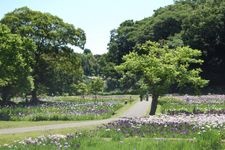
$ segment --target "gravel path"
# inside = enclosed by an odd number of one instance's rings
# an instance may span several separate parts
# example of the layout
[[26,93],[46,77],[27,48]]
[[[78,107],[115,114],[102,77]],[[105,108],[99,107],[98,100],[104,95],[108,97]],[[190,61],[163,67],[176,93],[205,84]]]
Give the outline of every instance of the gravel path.
[[0,129],[0,135],[3,134],[12,134],[28,132],[37,131],[45,131],[53,129],[74,128],[93,126],[96,126],[108,123],[119,119],[125,117],[141,117],[146,115],[149,110],[151,102],[152,101],[144,101],[140,102],[140,101],[134,104],[134,105],[121,115],[115,118],[111,118],[102,120],[81,121],[72,123],[59,124],[49,125],[36,126],[30,127],[14,128]]

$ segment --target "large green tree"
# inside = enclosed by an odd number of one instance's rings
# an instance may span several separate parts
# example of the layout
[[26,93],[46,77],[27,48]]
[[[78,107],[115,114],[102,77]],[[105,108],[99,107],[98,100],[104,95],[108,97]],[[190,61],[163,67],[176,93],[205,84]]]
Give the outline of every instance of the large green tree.
[[217,2],[209,1],[205,0],[205,2],[200,4],[196,10],[190,13],[190,17],[185,19],[183,25],[183,31],[182,38],[186,45],[190,45],[193,48],[201,49],[204,54],[204,63],[202,67],[203,71],[203,76],[206,78],[211,80],[211,85],[218,86],[224,86],[225,82],[223,79],[225,75],[225,50],[224,52],[225,46],[225,1],[218,0]]
[[81,61],[84,73],[84,75],[89,76],[97,75],[98,67],[97,61],[93,54],[92,54],[91,50],[87,49],[84,49],[83,55],[82,53],[81,56]]
[[[178,47],[174,49],[170,49],[168,46],[157,43],[152,42],[148,41],[145,43],[137,46],[134,52],[132,52],[127,55],[123,57],[124,62],[121,65],[117,66],[117,70],[122,72],[124,76],[129,76],[134,75],[140,77],[139,81],[148,86],[148,90],[152,95],[152,103],[151,108],[150,115],[154,115],[156,111],[159,96],[167,92],[172,85],[176,84],[179,86],[189,85],[187,86],[193,85],[195,88],[204,86],[208,82],[202,79],[198,74],[202,71],[199,69],[192,69],[191,65],[196,64],[200,64],[204,61],[198,58],[201,56],[201,52],[199,50],[195,50],[188,47]],[[141,54],[139,54],[135,51],[141,51]]]
[[31,72],[32,70],[30,66],[30,65],[33,61],[32,53],[35,51],[35,44],[30,40],[26,38],[23,38],[18,35],[14,34],[11,33],[9,28],[5,25],[0,24],[0,78],[0,89],[1,97],[4,103],[8,103],[11,97],[15,95],[16,94],[20,94],[25,93],[33,88],[33,80],[31,76]]
[[134,28],[135,22],[132,20],[127,20],[120,24],[120,25],[118,29],[114,30],[111,31],[111,36],[110,41],[108,45],[109,52],[108,53],[108,57],[110,61],[116,63],[116,64],[120,64],[122,61],[122,59],[123,55],[128,54],[132,49],[135,44],[134,36],[135,26]]
[[31,93],[32,97],[31,101],[36,102],[38,101],[37,94],[38,86],[42,83],[41,76],[43,76],[43,71],[41,68],[41,63],[43,55],[63,53],[69,54],[74,52],[68,47],[73,46],[78,46],[83,48],[86,40],[84,31],[78,28],[76,29],[73,25],[66,23],[61,19],[48,13],[44,13],[37,11],[33,11],[26,7],[15,9],[15,10],[9,13],[7,13],[1,21],[1,23],[5,24],[11,29],[12,33],[18,34],[22,36],[22,37],[26,37],[32,39],[35,43],[37,48],[34,54],[34,64],[32,65],[34,82],[34,88]]
[[[68,94],[70,95],[74,93],[73,90],[73,85],[79,83],[77,82],[81,80],[83,73],[83,71],[81,66],[81,62],[78,54],[72,53],[70,55],[63,53],[58,53],[57,55],[53,54],[48,54],[42,55],[40,65],[42,72],[42,76],[40,76],[43,86],[40,87],[44,87],[43,92],[47,92],[47,94],[52,95],[59,95]],[[43,85],[48,85],[46,86]]]

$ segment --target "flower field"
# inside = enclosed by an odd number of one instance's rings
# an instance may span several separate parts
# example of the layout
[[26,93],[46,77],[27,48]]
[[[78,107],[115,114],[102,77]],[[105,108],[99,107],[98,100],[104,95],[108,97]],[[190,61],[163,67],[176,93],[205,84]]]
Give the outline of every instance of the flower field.
[[164,97],[159,100],[159,104],[161,105],[161,112],[164,114],[171,114],[169,115],[181,114],[222,114],[220,115],[225,114],[225,96],[223,95],[206,95],[202,96],[186,96],[168,97]]
[[115,113],[115,111],[122,107],[124,103],[124,100],[100,99],[102,100],[81,100],[81,99],[73,101],[73,99],[71,100],[66,101],[53,100],[49,101],[48,99],[37,105],[28,105],[24,103],[20,103],[14,106],[2,107],[1,106],[0,113],[0,120],[11,121],[32,121],[55,120],[83,120],[102,119],[107,118],[111,116]]
[[[80,150],[91,149],[101,150],[108,149],[113,150],[122,149],[126,150],[135,149],[140,150],[144,149],[149,150],[153,149],[158,150],[164,149],[169,150],[191,150],[221,150],[225,149],[225,125],[224,100],[214,100],[212,96],[213,103],[209,100],[205,100],[201,104],[198,99],[194,100],[188,102],[184,99],[173,97],[163,97],[158,101],[161,106],[162,114],[158,115],[139,118],[122,118],[116,121],[104,125],[95,130],[69,134],[65,135],[51,135],[34,138],[29,138],[19,141],[12,145],[3,145],[0,149],[47,149],[82,149]],[[192,110],[192,106],[198,106],[196,112]],[[171,114],[170,110],[178,111]],[[219,113],[215,111],[220,110],[222,111]],[[187,110],[182,110],[183,108],[187,108]],[[200,112],[196,113],[201,108]],[[214,96],[218,98],[218,95]],[[213,107],[209,106],[213,104]]]

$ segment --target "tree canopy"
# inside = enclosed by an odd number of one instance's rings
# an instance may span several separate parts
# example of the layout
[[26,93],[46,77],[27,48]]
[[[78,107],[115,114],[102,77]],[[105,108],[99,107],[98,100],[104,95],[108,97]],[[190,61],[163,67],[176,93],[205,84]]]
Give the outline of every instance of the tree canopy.
[[224,34],[225,30],[224,26],[225,2],[222,0],[176,0],[174,4],[162,7],[154,11],[154,14],[150,17],[137,21],[128,20],[121,23],[119,27],[111,31],[111,37],[108,48],[108,56],[110,61],[118,65],[122,63],[123,56],[139,49],[133,49],[138,44],[142,44],[149,40],[163,44],[167,43],[169,47],[173,48],[181,46],[189,46],[194,49],[199,49],[203,55],[201,56],[204,61],[201,67],[203,71],[201,74],[202,77],[210,80],[209,86],[224,86],[225,84],[223,78],[225,74],[224,66],[225,64],[225,55],[224,51],[225,47],[225,41]]
[[3,101],[7,101],[13,96],[16,94],[20,94],[27,91],[31,90],[33,87],[33,79],[31,76],[32,69],[30,65],[33,61],[32,53],[33,51],[34,53],[36,48],[34,43],[30,40],[26,38],[22,38],[22,37],[16,34],[12,34],[9,29],[6,25],[0,24],[0,78],[0,90],[1,96]]
[[[36,50],[33,52],[34,56],[34,64],[30,65],[33,70],[32,74],[34,81],[34,88],[32,91],[32,101],[38,101],[37,96],[37,91],[39,86],[44,84],[43,80],[40,78],[44,76],[46,69],[43,72],[41,64],[45,61],[51,60],[53,59],[57,60],[61,52],[65,58],[65,53],[69,57],[74,53],[70,46],[78,46],[83,48],[86,41],[85,34],[83,30],[79,28],[75,28],[73,25],[66,23],[61,19],[48,13],[43,13],[38,11],[34,11],[26,7],[22,7],[14,10],[13,12],[7,13],[1,21],[1,23],[5,24],[10,28],[12,33],[17,34],[23,37],[26,37],[30,39],[34,42],[36,46]],[[46,55],[50,55],[51,59],[43,59]],[[62,65],[61,71],[66,68]],[[73,68],[80,70],[78,66]],[[73,63],[74,66],[80,63]],[[50,73],[56,73],[54,70]],[[78,59],[73,59],[74,62]],[[44,64],[49,64],[48,62]],[[47,87],[49,85],[44,85]],[[60,65],[56,66],[59,67]]]
[[[200,64],[204,61],[198,58],[201,56],[201,52],[199,50],[195,50],[188,47],[178,47],[174,49],[169,48],[167,45],[161,45],[158,43],[148,41],[145,43],[137,46],[134,51],[123,57],[124,62],[121,65],[117,66],[117,70],[122,71],[123,75],[128,77],[134,75],[139,78],[136,80],[143,81],[141,86],[147,86],[148,92],[152,93],[153,100],[150,115],[154,115],[155,114],[158,98],[159,95],[165,94],[172,85],[176,84],[179,86],[189,85],[193,85],[193,87],[201,87],[205,85],[207,81],[200,78],[199,74],[202,70],[198,68],[193,70],[190,65],[196,64]],[[135,51],[142,52],[139,54]]]

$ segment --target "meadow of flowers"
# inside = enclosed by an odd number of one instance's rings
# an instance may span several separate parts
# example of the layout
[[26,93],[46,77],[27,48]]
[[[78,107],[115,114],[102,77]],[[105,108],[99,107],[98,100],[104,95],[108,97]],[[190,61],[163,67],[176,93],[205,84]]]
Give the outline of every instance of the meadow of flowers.
[[[152,150],[150,149],[158,150],[162,149],[171,150],[202,150],[221,150],[225,149],[225,112],[218,113],[206,111],[202,111],[201,113],[194,113],[193,110],[188,113],[179,110],[180,107],[176,107],[180,113],[169,114],[170,107],[172,109],[176,105],[181,105],[185,108],[194,105],[203,105],[203,107],[208,104],[210,105],[215,104],[214,110],[220,109],[224,111],[225,107],[219,107],[224,104],[224,99],[219,100],[214,100],[212,95],[210,100],[217,102],[213,103],[209,100],[205,100],[201,104],[196,97],[196,104],[193,96],[192,102],[188,102],[184,99],[171,97],[165,97],[161,98],[159,103],[163,111],[164,107],[168,110],[164,111],[160,115],[137,118],[123,118],[100,127],[95,130],[69,134],[65,135],[51,135],[34,138],[30,138],[20,141],[18,141],[14,144],[1,146],[0,149],[45,149],[83,149],[94,149],[99,150],[108,149],[112,150],[123,149],[127,150],[134,149],[145,149]],[[212,107],[206,107],[205,110],[210,110]],[[221,96],[215,95],[216,98]]]
[[151,118],[126,118],[113,122],[93,131],[85,131],[78,133],[63,135],[58,134],[45,136],[41,136],[36,138],[28,138],[10,145],[6,144],[1,147],[0,146],[0,150],[10,149],[17,150],[23,149],[36,150],[42,150],[55,149],[62,150],[67,149],[71,150],[78,149],[84,150],[88,149],[99,150],[106,150],[104,149],[116,150],[145,149],[152,150],[150,149],[159,150],[163,149],[170,150],[178,150],[182,149],[187,150],[197,150],[206,149],[221,150],[225,148],[225,145],[223,141],[225,139],[224,135],[225,133],[224,126],[217,126],[216,128],[212,127],[207,124],[203,125],[205,122],[199,126],[195,123],[187,121],[188,117],[186,121],[177,121],[173,122],[174,118],[170,118],[168,122],[165,116],[159,118],[155,117]]
[[225,114],[225,96],[223,95],[210,95],[194,96],[190,96],[186,95],[184,96],[168,97],[164,97],[160,98],[159,103],[161,107],[161,112],[164,114],[176,115],[177,114],[217,114]]
[[214,95],[208,94],[210,95],[206,95],[192,96],[188,95],[180,96],[176,96],[176,97],[185,101],[189,103],[195,103],[195,104],[199,103],[203,104],[202,103],[212,104],[213,103],[225,103],[225,95]]
[[44,101],[41,103],[37,105],[33,105],[19,104],[14,106],[6,107],[2,107],[0,110],[0,120],[24,121],[33,121],[54,120],[83,120],[100,119],[107,118],[114,114],[116,110],[117,110],[123,106],[123,102],[121,101],[117,101],[109,100],[107,101],[82,101],[78,102],[78,101],[74,102],[62,101]]

